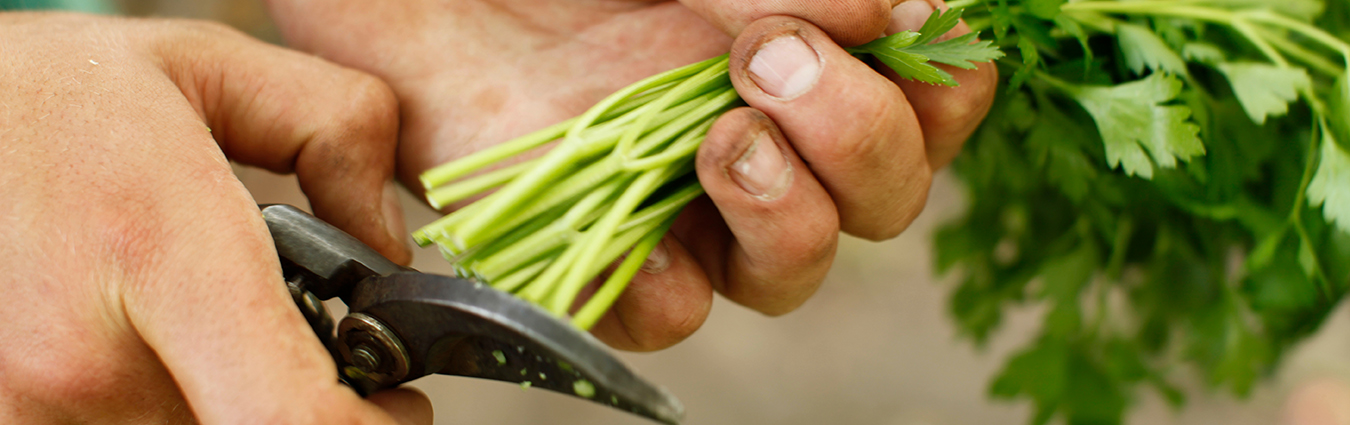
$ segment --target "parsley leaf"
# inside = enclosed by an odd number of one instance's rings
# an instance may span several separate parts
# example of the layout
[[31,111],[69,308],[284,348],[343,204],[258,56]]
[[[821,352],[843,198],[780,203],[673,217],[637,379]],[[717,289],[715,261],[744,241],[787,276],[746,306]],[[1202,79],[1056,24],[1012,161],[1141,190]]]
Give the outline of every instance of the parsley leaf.
[[[1033,307],[1045,312],[1040,332],[1006,362],[988,390],[993,397],[1025,399],[1032,409],[1030,423],[1119,424],[1144,385],[1179,407],[1186,397],[1170,381],[1194,370],[1211,386],[1246,396],[1272,373],[1287,352],[1314,332],[1350,293],[1350,175],[1350,75],[1343,52],[1350,52],[1350,3],[1315,0],[966,0],[972,30],[992,29],[998,46],[1015,58],[999,62],[1003,91],[953,167],[969,192],[966,214],[934,235],[940,270],[963,275],[949,305],[961,334],[982,345],[997,333],[1004,310]],[[1234,257],[1246,259],[1241,267],[1232,267]]]
[[966,69],[975,69],[975,62],[986,62],[1003,57],[1002,52],[989,41],[978,41],[978,33],[971,33],[936,43],[932,42],[956,26],[963,11],[958,9],[932,14],[918,32],[904,31],[846,50],[855,54],[865,53],[873,56],[889,67],[903,78],[934,84],[957,86],[957,82],[949,73],[929,63],[931,61]]
[[1110,87],[1088,86],[1074,90],[1074,96],[1081,106],[1092,115],[1106,148],[1106,157],[1110,167],[1122,166],[1127,174],[1152,178],[1154,162],[1162,168],[1175,168],[1178,160],[1185,161],[1205,153],[1205,148],[1198,136],[1199,127],[1190,121],[1191,111],[1188,107],[1166,104],[1175,100],[1183,85],[1173,77],[1155,73],[1142,80]]
[[1116,25],[1117,40],[1124,55],[1127,66],[1137,75],[1143,75],[1145,69],[1157,72],[1165,72],[1177,75],[1189,75],[1186,65],[1182,58],[1151,30],[1137,25],[1121,23]]
[[911,44],[921,45],[931,43],[947,33],[957,26],[964,11],[961,9],[955,9],[944,12],[939,11],[932,14],[928,18],[918,31],[922,35]]
[[907,53],[921,55],[931,61],[953,66],[962,69],[976,69],[975,63],[987,62],[1003,57],[1002,52],[996,48],[992,48],[992,41],[978,41],[978,33],[969,33],[941,42],[923,45],[917,44],[904,49]]
[[1311,79],[1306,70],[1300,68],[1280,67],[1266,64],[1247,62],[1218,63],[1217,69],[1227,76],[1235,95],[1253,121],[1259,124],[1264,124],[1269,116],[1282,116],[1288,113],[1288,104],[1298,99],[1300,91],[1311,90]]
[[1320,162],[1315,175],[1308,188],[1308,201],[1315,207],[1321,207],[1327,220],[1334,223],[1344,231],[1350,232],[1350,155],[1335,140],[1330,131],[1324,131]]

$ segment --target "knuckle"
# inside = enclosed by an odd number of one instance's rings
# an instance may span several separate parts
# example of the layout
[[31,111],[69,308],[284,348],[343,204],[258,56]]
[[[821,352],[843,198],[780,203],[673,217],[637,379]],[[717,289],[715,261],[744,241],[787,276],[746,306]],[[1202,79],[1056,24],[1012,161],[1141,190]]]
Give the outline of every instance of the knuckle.
[[802,269],[811,270],[825,268],[831,263],[837,248],[839,226],[837,217],[812,217],[802,221],[799,226],[791,232],[783,232],[785,239],[780,246],[787,248],[778,252],[781,267],[774,267],[773,270],[794,271],[790,273],[782,273],[784,278],[799,274]]
[[337,77],[341,103],[332,103],[329,109],[321,114],[332,124],[317,128],[309,138],[312,142],[305,145],[295,166],[297,171],[303,176],[314,170],[328,170],[342,174],[368,167],[372,164],[383,164],[391,162],[396,150],[398,119],[397,104],[392,91],[381,81],[369,75],[355,71],[343,70]]
[[173,18],[162,21],[167,25],[170,30],[181,36],[189,36],[201,39],[210,39],[218,37],[227,37],[242,38],[246,37],[244,33],[228,25],[222,23],[211,21],[190,19]]
[[396,139],[398,123],[398,102],[392,89],[382,81],[371,75],[352,70],[344,70],[341,86],[346,88],[344,98],[348,100],[336,113],[337,121],[343,123],[350,130],[366,137],[357,137],[348,140],[366,143],[383,143],[392,155]]
[[[151,36],[156,43],[162,46],[183,48],[184,51],[197,51],[189,46],[217,43],[223,38],[238,40],[249,38],[244,33],[230,26],[216,22],[202,20],[179,18],[153,19],[136,20],[137,25],[135,29]],[[168,51],[171,49],[161,49],[161,51]]]
[[777,317],[785,315],[799,309],[811,297],[823,281],[823,277],[806,281],[795,286],[797,290],[791,291],[777,290],[773,293],[760,298],[756,303],[750,306],[755,310],[768,317]]
[[738,149],[738,142],[741,137],[757,128],[776,128],[772,120],[758,110],[748,107],[739,107],[723,114],[718,118],[704,142],[700,145],[695,164],[701,169],[708,170],[719,170],[737,160],[742,153]]
[[848,217],[843,220],[844,231],[854,236],[873,241],[882,241],[892,239],[903,233],[921,213],[925,207],[931,185],[932,176],[925,161],[909,169],[914,171],[902,178],[897,188],[900,192],[886,197],[890,202],[880,207],[863,207],[853,209],[869,215],[861,217]]
[[839,109],[853,112],[841,117],[844,121],[842,131],[831,134],[818,134],[817,139],[825,142],[798,149],[813,151],[809,155],[823,161],[824,165],[840,167],[846,169],[874,169],[885,165],[885,161],[894,155],[888,153],[892,148],[892,144],[900,142],[892,128],[897,121],[895,110],[895,102],[888,100],[878,102],[872,101],[867,104],[856,104]]
[[646,352],[656,351],[671,347],[686,339],[698,330],[702,325],[706,315],[699,315],[692,312],[687,312],[677,316],[673,314],[667,314],[658,319],[666,325],[643,329],[628,329],[634,344],[633,351]]
[[381,80],[371,75],[347,69],[347,84],[350,88],[350,96],[353,104],[359,106],[359,111],[364,114],[372,113],[379,118],[391,118],[397,116],[397,99],[392,89]]
[[930,119],[943,128],[962,128],[980,122],[991,106],[993,102],[997,78],[996,72],[987,72],[984,68],[973,71],[975,75],[971,81],[951,91],[949,95],[940,97],[932,109]]
[[892,7],[891,0],[832,0],[815,3],[816,10],[810,12],[813,23],[819,26],[842,46],[848,46],[866,43],[874,39],[884,31],[890,20],[890,14]]

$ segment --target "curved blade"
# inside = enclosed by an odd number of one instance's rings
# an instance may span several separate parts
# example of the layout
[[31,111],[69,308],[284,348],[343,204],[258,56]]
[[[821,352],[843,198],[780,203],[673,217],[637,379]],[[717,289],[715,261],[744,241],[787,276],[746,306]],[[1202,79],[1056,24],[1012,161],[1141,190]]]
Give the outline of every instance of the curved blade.
[[678,424],[683,415],[683,407],[672,395],[634,375],[598,341],[537,307],[513,296],[478,283],[449,277],[412,272],[403,272],[363,279],[351,293],[350,309],[376,317],[397,332],[408,352],[411,366],[407,380],[434,373],[464,376],[518,383],[587,399],[669,424]]

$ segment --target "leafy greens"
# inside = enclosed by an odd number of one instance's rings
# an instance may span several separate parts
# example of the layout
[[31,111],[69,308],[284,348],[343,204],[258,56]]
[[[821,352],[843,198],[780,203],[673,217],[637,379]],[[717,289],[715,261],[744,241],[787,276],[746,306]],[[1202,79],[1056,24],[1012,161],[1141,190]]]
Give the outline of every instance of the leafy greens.
[[1030,423],[1119,424],[1143,386],[1179,406],[1185,397],[1173,382],[1184,369],[1196,369],[1210,385],[1247,395],[1260,377],[1271,374],[1285,352],[1317,329],[1350,288],[1350,75],[1350,4],[1312,0],[960,0],[948,5],[967,8],[966,20],[975,30],[992,29],[1007,57],[999,62],[1005,86],[990,114],[954,165],[971,199],[965,216],[944,226],[934,237],[938,271],[960,274],[949,308],[964,334],[981,343],[987,340],[1011,306],[1044,305],[1043,327],[1035,340],[1011,357],[989,387],[995,397],[1029,399],[1035,408]]

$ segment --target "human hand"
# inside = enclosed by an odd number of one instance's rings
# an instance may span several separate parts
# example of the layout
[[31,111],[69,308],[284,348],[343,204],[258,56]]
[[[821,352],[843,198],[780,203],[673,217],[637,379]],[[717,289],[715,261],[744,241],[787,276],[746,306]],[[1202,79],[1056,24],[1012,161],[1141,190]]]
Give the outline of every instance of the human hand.
[[430,405],[423,395],[406,389],[382,393],[364,401],[339,384],[334,363],[284,290],[278,258],[256,204],[231,171],[227,158],[279,172],[295,171],[316,212],[396,260],[406,262],[411,254],[397,236],[404,233],[391,182],[397,126],[396,104],[389,89],[373,77],[255,41],[219,25],[180,21],[115,19],[63,14],[0,14],[0,153],[0,292],[7,304],[0,316],[0,423],[174,423],[359,424],[430,423]]
[[833,260],[839,231],[878,241],[898,235],[922,211],[933,171],[951,161],[991,105],[997,72],[988,63],[973,71],[948,69],[962,85],[958,88],[935,87],[880,74],[839,47],[860,44],[885,33],[918,28],[940,1],[911,0],[895,6],[892,0],[808,1],[689,0],[677,2],[533,0],[444,1],[408,0],[380,4],[347,0],[270,0],[273,15],[291,45],[378,75],[390,83],[404,106],[398,175],[416,189],[415,176],[425,169],[578,114],[605,95],[649,75],[730,51],[733,83],[751,107],[729,112],[717,123],[698,153],[698,174],[711,200],[697,200],[685,210],[672,232],[594,333],[615,347],[636,350],[660,349],[680,341],[699,327],[708,314],[714,289],[732,300],[770,315],[787,313],[802,304],[817,289]]

